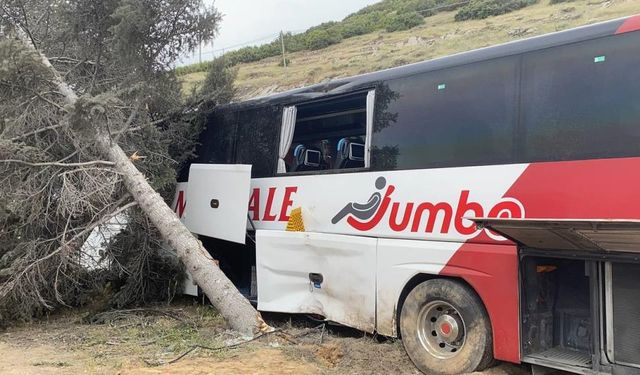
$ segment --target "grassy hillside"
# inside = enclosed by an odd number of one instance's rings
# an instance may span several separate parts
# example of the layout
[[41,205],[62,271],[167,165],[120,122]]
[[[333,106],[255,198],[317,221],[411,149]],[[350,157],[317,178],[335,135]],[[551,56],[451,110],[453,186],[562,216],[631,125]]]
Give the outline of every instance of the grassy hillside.
[[[393,32],[379,31],[346,39],[339,43],[320,50],[295,52],[287,55],[290,65],[286,68],[280,66],[282,57],[273,57],[254,62],[235,65],[238,72],[236,84],[238,88],[238,100],[254,97],[329,80],[334,78],[350,76],[434,58],[519,39],[640,13],[640,0],[578,0],[550,5],[548,0],[542,0],[537,4],[510,13],[481,20],[454,21],[456,11],[441,12],[425,19],[425,23],[409,30]],[[180,76],[184,89],[189,90],[203,80],[206,73],[199,72]]]

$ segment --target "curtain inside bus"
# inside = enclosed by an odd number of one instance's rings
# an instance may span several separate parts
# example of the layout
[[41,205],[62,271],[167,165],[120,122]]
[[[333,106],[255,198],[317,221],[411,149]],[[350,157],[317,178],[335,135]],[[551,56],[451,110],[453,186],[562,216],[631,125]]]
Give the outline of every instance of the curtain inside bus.
[[283,111],[279,150],[279,155],[277,173],[286,173],[286,164],[284,159],[287,155],[291,146],[293,139],[295,127],[297,110],[295,106],[284,107]]

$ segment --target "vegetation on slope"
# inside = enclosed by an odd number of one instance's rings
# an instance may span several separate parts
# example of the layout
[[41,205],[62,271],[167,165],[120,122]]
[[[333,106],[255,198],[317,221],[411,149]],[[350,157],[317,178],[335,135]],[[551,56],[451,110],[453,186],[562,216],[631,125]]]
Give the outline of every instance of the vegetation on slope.
[[[440,11],[451,10],[468,2],[463,0],[383,0],[348,16],[340,22],[328,22],[312,27],[300,34],[285,33],[283,37],[286,51],[291,52],[322,49],[348,38],[371,33],[378,30],[397,31],[409,29],[424,23],[424,18],[432,15]],[[282,46],[280,36],[269,43],[258,46],[250,46],[226,53],[225,58],[226,63],[231,66],[241,63],[258,61],[262,59],[280,55]],[[206,71],[211,64],[210,61],[176,68],[176,74],[181,75],[190,73]]]
[[[636,0],[577,0],[550,5],[550,0],[543,0],[533,5],[509,13],[482,19],[456,21],[455,16],[464,9],[442,11],[425,19],[425,24],[404,31],[388,32],[383,29],[374,32],[345,39],[341,42],[321,50],[287,53],[287,58],[290,62],[287,68],[280,66],[282,59],[278,56],[237,65],[237,99],[244,99],[312,84],[335,78],[355,75],[439,57],[532,36],[640,13],[640,3]],[[188,91],[203,80],[206,74],[202,71],[180,76],[184,91]]]
[[462,21],[472,19],[482,19],[507,13],[520,9],[538,2],[538,0],[471,0],[468,4],[461,8],[459,12],[455,16],[455,21]]
[[[228,52],[224,56],[225,63],[230,66],[259,60],[280,55],[283,42],[287,52],[310,51],[322,49],[341,42],[342,40],[383,30],[390,32],[408,30],[425,23],[425,19],[438,13],[460,8],[455,17],[456,22],[471,19],[481,19],[496,15],[504,14],[536,3],[540,0],[384,0],[350,15],[340,22],[328,22],[311,28],[300,34],[285,33],[271,42],[258,46],[251,46]],[[177,68],[175,73],[179,75],[206,71],[215,63],[208,61]],[[554,1],[569,1],[567,0],[550,0]]]

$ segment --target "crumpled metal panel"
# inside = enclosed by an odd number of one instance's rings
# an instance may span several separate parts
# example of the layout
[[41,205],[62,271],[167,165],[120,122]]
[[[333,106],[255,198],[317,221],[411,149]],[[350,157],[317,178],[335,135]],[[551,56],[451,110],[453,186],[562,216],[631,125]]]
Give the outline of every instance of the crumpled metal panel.
[[[304,232],[269,231],[259,230],[256,233],[256,249],[258,300],[258,309],[264,311],[290,313],[304,313],[321,315],[328,320],[368,332],[375,331],[376,259],[377,238]],[[319,274],[323,280],[318,283]]]

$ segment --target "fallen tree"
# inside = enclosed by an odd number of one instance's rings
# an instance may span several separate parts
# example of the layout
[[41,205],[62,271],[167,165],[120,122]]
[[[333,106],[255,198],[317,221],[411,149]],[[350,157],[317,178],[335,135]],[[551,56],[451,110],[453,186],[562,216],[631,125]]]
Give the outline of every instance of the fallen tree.
[[[75,150],[70,152],[68,157],[54,161],[31,160],[23,154],[11,159],[4,157],[3,164],[17,164],[27,168],[69,168],[75,171],[79,170],[95,183],[95,189],[105,190],[100,194],[101,203],[110,198],[117,204],[108,204],[108,209],[102,210],[87,223],[76,224],[75,231],[68,230],[75,216],[70,215],[61,235],[57,233],[49,243],[60,245],[54,248],[49,245],[35,260],[29,257],[6,257],[12,251],[5,251],[3,258],[11,260],[8,277],[0,288],[0,297],[5,296],[20,286],[22,278],[43,276],[32,272],[55,257],[62,260],[53,280],[56,300],[65,304],[63,297],[58,294],[58,275],[69,276],[59,270],[67,262],[78,263],[78,253],[89,233],[104,222],[136,206],[140,208],[146,217],[157,229],[161,237],[176,253],[196,282],[232,328],[249,337],[271,329],[264,322],[259,314],[224,275],[201,244],[177,218],[162,198],[133,163],[141,157],[136,152],[128,157],[119,144],[119,139],[137,127],[131,125],[139,115],[140,103],[132,107],[128,116],[124,116],[118,109],[123,103],[116,96],[103,92],[98,95],[91,95],[95,82],[80,96],[76,92],[76,84],[69,84],[52,64],[50,59],[36,46],[33,35],[26,26],[26,20],[17,23],[10,10],[4,9],[5,38],[19,40],[19,46],[13,45],[12,52],[34,63],[31,67],[42,77],[43,85],[52,90],[44,92],[34,87],[20,87],[19,90],[30,90],[36,101],[58,112],[55,116],[47,116],[59,121],[9,139],[3,145],[6,155],[13,149],[23,152],[29,148],[19,142],[24,138],[52,130],[64,129]],[[90,155],[101,156],[107,160],[89,160],[73,163],[68,160],[80,153],[85,153],[85,158]],[[87,205],[94,205],[95,191],[85,192]],[[151,64],[156,62],[163,50],[152,50]],[[59,199],[66,191],[63,186],[62,193],[48,195],[48,199]],[[44,307],[50,307],[47,297],[38,295]],[[87,59],[76,62],[78,67],[90,63]],[[53,179],[44,183],[44,188],[51,189]],[[36,242],[33,246],[43,248],[45,242]],[[77,215],[81,216],[82,205],[76,208]],[[62,172],[55,174],[55,179],[64,176]],[[97,175],[90,169],[99,166]],[[24,233],[22,228],[11,233]],[[137,129],[148,126],[149,120]],[[32,150],[34,155],[42,155],[36,150]],[[126,189],[117,189],[118,183]],[[18,244],[22,238],[14,238]],[[12,175],[21,176],[13,170]],[[184,13],[176,12],[176,17]]]

